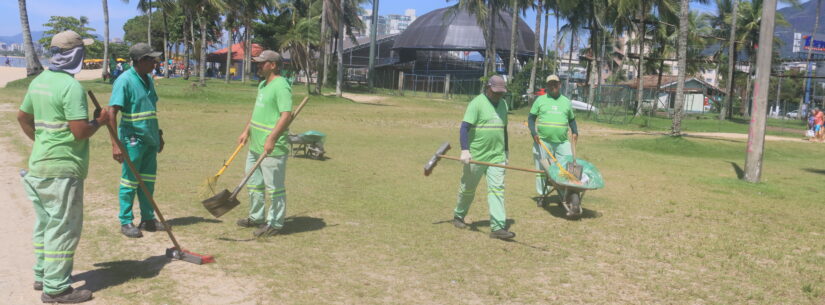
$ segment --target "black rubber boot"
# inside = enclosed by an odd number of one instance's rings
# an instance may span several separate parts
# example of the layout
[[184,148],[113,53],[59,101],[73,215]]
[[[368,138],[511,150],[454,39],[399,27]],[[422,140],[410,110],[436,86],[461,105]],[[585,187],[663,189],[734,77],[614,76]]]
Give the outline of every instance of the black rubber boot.
[[140,230],[132,224],[130,223],[121,226],[121,233],[126,236],[132,238],[139,238],[143,236]]
[[280,228],[275,228],[268,225],[264,225],[266,226],[262,226],[254,232],[253,233],[255,237],[266,237],[273,236],[278,234],[280,230]]
[[236,223],[238,226],[248,228],[255,227],[259,227],[264,223],[257,223],[248,218],[242,218],[244,219],[239,219]]
[[33,289],[37,291],[42,291],[43,289],[43,283],[39,281],[35,281],[33,284]]
[[163,231],[167,230],[166,229],[162,223],[156,219],[152,219],[154,220],[142,221],[140,223],[138,228],[149,232]]
[[463,229],[467,227],[467,225],[462,218],[455,217],[450,221],[451,225],[452,223],[456,228]]
[[515,237],[515,233],[508,231],[504,229],[502,229],[491,232],[490,237],[504,240],[506,239],[510,239]]
[[92,299],[92,292],[89,290],[76,290],[71,287],[58,294],[54,295],[43,293],[41,296],[41,301],[44,303],[57,303],[66,304],[81,303]]

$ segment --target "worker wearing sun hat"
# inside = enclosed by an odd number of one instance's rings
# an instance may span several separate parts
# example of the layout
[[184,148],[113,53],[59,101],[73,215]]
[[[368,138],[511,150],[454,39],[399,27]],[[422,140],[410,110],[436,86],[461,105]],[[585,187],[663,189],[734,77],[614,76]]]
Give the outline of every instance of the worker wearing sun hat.
[[[247,158],[246,171],[254,171],[247,183],[250,199],[250,208],[248,216],[237,221],[237,225],[243,227],[258,227],[252,234],[256,237],[268,237],[277,235],[284,226],[286,203],[285,173],[288,154],[286,131],[282,132],[280,136],[274,133],[275,130],[283,130],[291,119],[292,103],[292,96],[290,83],[280,75],[281,54],[271,50],[265,50],[258,56],[252,59],[259,64],[259,72],[262,79],[258,87],[257,97],[251,119],[238,139],[239,145],[251,141]],[[265,190],[269,195],[271,203],[268,213],[264,214],[265,206]],[[252,168],[262,153],[268,155],[258,168]]]
[[[157,167],[157,154],[163,151],[165,144],[162,131],[159,127],[157,112],[158,99],[151,74],[162,53],[154,51],[147,43],[138,43],[130,48],[129,55],[133,63],[132,68],[123,72],[114,83],[110,100],[110,123],[113,128],[117,125],[117,112],[122,112],[122,119],[118,128],[118,136],[126,149],[128,156],[138,171],[149,193],[153,194],[156,181]],[[122,164],[122,173],[119,186],[119,219],[122,234],[131,238],[142,237],[141,230],[151,232],[167,229],[155,217],[153,205],[139,188],[138,181],[126,164]],[[136,194],[139,202],[141,221],[137,228],[133,224],[133,204]],[[113,157],[117,162],[123,163],[124,155],[116,143],[112,143]]]
[[487,198],[490,216],[491,238],[506,239],[514,238],[515,234],[507,230],[506,223],[506,213],[504,199],[504,168],[495,167],[478,164],[471,164],[470,160],[501,164],[506,164],[508,156],[507,117],[508,109],[507,104],[502,98],[507,91],[506,82],[503,77],[496,75],[489,79],[484,93],[477,96],[467,106],[460,129],[461,160],[464,164],[458,196],[458,201],[454,210],[452,224],[458,228],[466,228],[465,217],[474,198],[476,189],[482,176],[486,176],[488,192]]
[[[536,168],[542,170],[540,160],[548,157],[546,151],[538,144],[540,140],[553,152],[555,159],[561,159],[572,155],[578,136],[578,132],[571,101],[566,97],[560,94],[560,81],[557,75],[551,75],[546,78],[547,88],[547,93],[538,97],[534,102],[528,116],[528,126],[534,141],[533,152]],[[536,190],[539,195],[544,195],[546,178],[545,173],[536,174]],[[568,137],[568,128],[571,134],[572,143]]]
[[49,303],[77,303],[91,299],[92,291],[72,288],[70,279],[75,251],[81,235],[83,219],[83,192],[89,164],[89,139],[108,119],[108,114],[95,112],[95,119],[89,121],[87,101],[83,87],[73,76],[81,70],[86,45],[92,44],[92,39],[83,39],[74,31],[64,31],[52,37],[50,50],[52,54],[49,68],[38,75],[30,84],[18,113],[18,121],[24,133],[34,142],[29,160],[28,172],[23,174],[23,184],[28,196],[32,200],[36,217],[33,240],[36,263],[34,269],[34,290],[44,290],[40,300]]

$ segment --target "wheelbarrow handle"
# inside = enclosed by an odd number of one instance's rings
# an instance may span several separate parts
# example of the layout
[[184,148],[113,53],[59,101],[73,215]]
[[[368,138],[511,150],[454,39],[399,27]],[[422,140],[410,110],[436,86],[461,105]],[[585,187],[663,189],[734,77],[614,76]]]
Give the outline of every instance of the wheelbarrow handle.
[[[475,164],[490,166],[508,169],[528,172],[537,173],[544,173],[543,171],[532,169],[523,168],[510,166],[493,163],[479,161],[471,160],[468,162]],[[439,155],[440,158],[444,158],[458,161],[462,161],[461,160],[460,158],[446,155]]]

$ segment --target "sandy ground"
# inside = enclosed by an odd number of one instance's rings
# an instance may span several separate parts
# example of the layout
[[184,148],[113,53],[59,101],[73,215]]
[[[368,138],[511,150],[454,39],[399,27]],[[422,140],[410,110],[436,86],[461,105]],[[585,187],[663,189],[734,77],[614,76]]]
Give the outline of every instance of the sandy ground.
[[[31,268],[34,262],[33,249],[31,240],[34,217],[31,201],[27,198],[20,180],[18,163],[24,159],[18,152],[14,151],[9,138],[0,138],[0,193],[4,195],[3,206],[3,213],[0,213],[0,234],[4,249],[0,254],[0,298],[8,304],[29,304],[39,301],[39,293],[32,289],[33,276]],[[11,104],[0,104],[0,112],[6,112],[14,110]],[[0,129],[13,128],[12,122],[0,122]]]
[[[5,87],[7,83],[15,80],[25,78],[26,76],[26,68],[14,67],[0,67],[0,88]],[[76,79],[81,80],[89,80],[99,78],[101,77],[102,69],[95,69],[93,70],[83,70],[75,76]]]

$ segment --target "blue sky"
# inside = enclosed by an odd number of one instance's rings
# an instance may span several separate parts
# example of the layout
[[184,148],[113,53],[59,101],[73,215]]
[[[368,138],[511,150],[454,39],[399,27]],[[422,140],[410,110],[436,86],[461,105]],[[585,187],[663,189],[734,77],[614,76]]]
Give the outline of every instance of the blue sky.
[[[43,24],[47,22],[50,16],[54,15],[69,16],[85,16],[89,18],[91,27],[97,29],[96,33],[102,35],[103,27],[103,21],[101,5],[101,0],[28,0],[27,4],[30,26],[33,31],[44,30]],[[416,9],[419,16],[436,9],[455,4],[456,0],[447,1],[443,0],[420,0],[412,1],[384,0],[379,3],[379,15],[396,14],[403,14],[404,10],[410,8]],[[134,0],[127,4],[120,0],[108,0],[111,30],[110,38],[123,37],[122,25],[129,19],[141,13],[136,8],[136,1]],[[0,4],[0,36],[16,35],[21,32],[17,1],[3,0]],[[711,5],[704,5],[692,3],[691,10],[707,12],[715,12],[715,8]],[[529,12],[524,18],[531,27],[535,21],[535,12]],[[555,33],[555,22],[551,21],[550,34]],[[371,5],[366,5],[364,9],[371,9]]]

